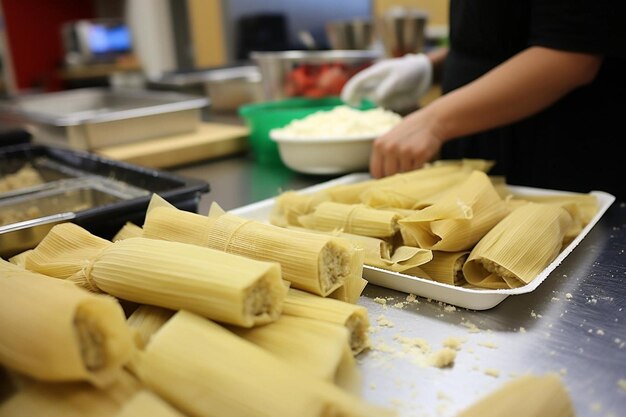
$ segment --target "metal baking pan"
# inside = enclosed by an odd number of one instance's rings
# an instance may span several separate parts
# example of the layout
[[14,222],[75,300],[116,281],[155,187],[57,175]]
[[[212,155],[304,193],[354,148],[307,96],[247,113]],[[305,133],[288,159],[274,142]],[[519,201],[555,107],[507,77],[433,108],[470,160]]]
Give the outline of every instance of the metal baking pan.
[[37,144],[25,144],[0,148],[0,167],[11,167],[15,170],[27,163],[39,170],[47,179],[45,183],[0,194],[0,221],[0,248],[0,257],[7,258],[37,245],[55,224],[63,222],[73,222],[106,239],[111,239],[127,221],[142,225],[151,196],[155,192],[180,209],[196,213],[201,195],[210,191],[208,182],[183,177],[166,172],[114,161],[87,152]]
[[256,65],[238,65],[236,66],[222,67],[191,71],[166,73],[160,79],[149,81],[148,87],[154,89],[175,91],[205,96],[210,99],[211,110],[215,112],[234,112],[242,105],[262,100],[262,96],[260,71]]
[[121,90],[97,87],[20,96],[0,102],[0,121],[10,125],[22,127],[32,133],[34,141],[69,147],[75,149],[89,150],[152,138],[185,133],[195,131],[201,120],[200,110],[209,104],[208,98],[172,92],[140,90]]

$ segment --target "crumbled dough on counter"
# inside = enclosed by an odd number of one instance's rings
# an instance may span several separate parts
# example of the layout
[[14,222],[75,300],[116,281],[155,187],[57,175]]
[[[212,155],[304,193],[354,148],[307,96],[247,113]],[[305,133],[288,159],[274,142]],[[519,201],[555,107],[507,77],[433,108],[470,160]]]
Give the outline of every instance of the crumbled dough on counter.
[[572,299],[573,297],[574,296],[570,293],[566,293],[565,295],[566,299]]
[[374,300],[374,302],[379,303],[377,304],[385,305],[387,304],[387,300],[385,298],[379,297],[375,297]]
[[474,323],[467,321],[460,324],[464,326],[465,327],[467,327],[470,333],[476,333],[480,332],[480,330]]
[[606,333],[601,329],[597,329],[596,334],[602,336]]
[[417,297],[415,294],[408,294],[405,299],[409,302],[413,302],[416,301]]
[[489,376],[491,376],[497,378],[500,376],[500,372],[498,369],[492,368],[488,368],[484,370],[484,373]]
[[560,301],[560,298],[556,297],[552,297],[551,300],[551,301],[556,302]]
[[404,302],[400,302],[393,304],[393,307],[401,309],[405,307],[406,305],[406,303]]
[[461,346],[465,341],[465,340],[466,339],[452,336],[450,337],[449,337],[443,341],[443,346],[446,347],[457,350],[460,350]]
[[384,315],[381,315],[377,317],[377,324],[382,327],[394,327],[394,323],[387,319]]
[[446,347],[442,349],[431,354],[429,357],[428,363],[432,366],[440,368],[447,367],[451,366],[453,364],[456,357],[456,350]]
[[526,329],[525,328],[520,326],[519,331],[521,333],[526,333]]
[[453,312],[457,310],[458,309],[454,306],[450,305],[446,305],[444,308],[444,311],[449,312]]
[[484,341],[486,342],[480,342],[478,343],[479,345],[487,348],[494,349],[498,348],[498,347],[494,342],[488,341]]
[[430,345],[425,339],[417,337],[413,338],[408,337],[397,334],[392,337],[399,343],[407,350],[413,347],[417,347],[423,353],[427,353],[431,351]]

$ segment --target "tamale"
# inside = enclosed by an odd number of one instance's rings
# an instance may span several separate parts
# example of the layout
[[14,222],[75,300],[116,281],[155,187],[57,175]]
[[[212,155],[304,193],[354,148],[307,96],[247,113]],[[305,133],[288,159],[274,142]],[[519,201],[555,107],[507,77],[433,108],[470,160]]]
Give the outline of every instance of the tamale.
[[128,317],[127,322],[130,327],[136,331],[139,345],[138,347],[142,349],[147,345],[152,335],[176,313],[172,310],[150,305],[141,305]]
[[101,390],[87,383],[50,383],[36,382],[27,386],[5,402],[0,405],[0,417],[36,417],[40,416],[51,417],[108,417],[115,416],[121,410],[123,405],[140,390],[140,382],[131,374],[124,372],[107,387]]
[[139,354],[135,367],[143,383],[170,403],[186,413],[199,417],[208,416],[233,417],[237,416],[312,417],[331,415],[346,416],[378,416],[390,414],[388,410],[368,404],[356,396],[349,394],[332,384],[311,376],[297,368],[291,366],[265,350],[235,335],[209,320],[185,311],[179,311],[155,334],[146,349]]
[[451,285],[458,286],[463,285],[466,281],[463,274],[463,266],[469,254],[469,251],[452,252],[434,251],[432,253],[432,260],[419,266],[432,280]]
[[317,205],[312,213],[298,217],[298,220],[305,228],[326,231],[340,230],[342,232],[372,237],[383,238],[391,237],[399,230],[398,223],[402,216],[396,212],[376,209],[368,207],[362,204],[346,204],[331,202],[324,202]]
[[307,318],[284,315],[274,323],[250,329],[232,327],[228,328],[239,336],[277,356],[289,364],[298,367],[311,375],[333,383],[343,362],[349,360],[350,365],[355,366],[354,358],[350,352],[348,359],[344,356],[349,345],[349,332],[345,326],[338,324]]
[[459,183],[464,180],[470,175],[471,171],[467,170],[460,170],[426,178],[400,185],[383,187],[373,187],[362,192],[360,196],[361,202],[368,206],[381,209],[389,208],[412,209],[423,199],[443,191]]
[[117,417],[139,417],[143,416],[148,417],[184,417],[184,415],[158,396],[150,391],[145,389],[143,389],[138,392],[129,400],[124,404],[122,408],[116,416]]
[[449,251],[453,252],[471,249],[489,230],[508,214],[507,206],[497,193],[486,174],[480,171],[474,171],[465,181],[449,190],[432,205],[417,211],[412,215],[399,220],[401,234],[405,245],[421,247],[425,249]]
[[[355,263],[353,258],[361,256],[355,246],[345,239],[324,235],[316,235],[305,232],[287,229],[225,213],[214,203],[209,217],[183,211],[174,207],[156,206],[151,203],[143,227],[144,237],[189,243],[259,260],[279,263],[284,279],[290,282],[292,287],[308,291],[319,295],[326,296],[343,285],[346,279],[362,276],[362,264]],[[158,201],[159,197],[155,194],[152,201]]]
[[331,187],[325,190],[334,202],[353,204],[363,203],[362,197],[362,193],[367,190],[372,190],[378,187],[389,189],[404,184],[417,183],[424,179],[436,177],[461,170],[478,170],[486,172],[493,166],[493,161],[479,160],[464,159],[458,160],[436,161],[433,163],[426,164],[423,168],[403,173],[396,174],[380,179],[374,179],[354,184],[341,185]]
[[141,227],[131,222],[126,222],[120,230],[116,233],[112,239],[113,242],[124,239],[132,237],[141,237],[143,232]]
[[369,347],[369,339],[368,334],[370,322],[367,309],[362,306],[334,299],[321,297],[302,291],[290,288],[283,307],[283,314],[292,316],[310,318],[329,322],[345,326],[350,331],[350,346],[354,356]]
[[324,192],[320,192],[312,194],[301,194],[294,191],[286,191],[276,197],[274,205],[270,214],[270,223],[281,227],[285,227],[289,225],[300,226],[298,219],[299,216],[311,213],[319,203],[330,200],[330,197]]
[[72,284],[25,270],[6,261],[0,260],[0,358],[0,363],[7,367],[37,379],[49,381],[88,381],[101,387],[110,384],[122,373],[122,366],[129,360],[133,350],[131,333],[126,324],[123,311],[117,300],[105,295],[95,295]]
[[469,283],[476,286],[490,288],[515,288],[529,283],[556,257],[562,248],[563,236],[569,228],[572,219],[566,210],[559,206],[550,204],[528,203],[518,208],[506,217],[484,236],[472,250],[463,268],[464,276]]
[[569,244],[591,220],[598,211],[598,201],[595,195],[589,194],[548,194],[544,195],[537,195],[517,196],[511,201],[524,202],[531,202],[547,204],[554,204],[563,207],[569,213],[572,218],[571,224],[564,236],[564,245]]
[[270,322],[276,319],[280,313],[286,289],[281,278],[280,267],[277,263],[263,262],[194,245],[136,237],[122,240],[112,243],[94,236],[84,229],[70,222],[54,226],[34,250],[27,260],[27,268],[52,276],[68,279],[88,288],[105,292],[120,298],[138,303],[154,305],[175,310],[187,309],[215,320],[246,327]]
[[499,388],[476,402],[457,415],[457,417],[498,417],[512,415],[519,417],[575,417],[576,414],[570,397],[558,374],[547,374],[542,376],[532,375],[524,375],[509,381]]

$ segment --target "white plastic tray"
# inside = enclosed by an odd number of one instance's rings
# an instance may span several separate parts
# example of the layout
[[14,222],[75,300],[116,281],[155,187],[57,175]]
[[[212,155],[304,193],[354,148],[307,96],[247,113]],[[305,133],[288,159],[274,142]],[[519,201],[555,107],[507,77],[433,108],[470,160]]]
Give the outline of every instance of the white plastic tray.
[[[433,299],[457,306],[475,310],[486,310],[494,307],[510,295],[529,293],[536,289],[549,275],[572,251],[590,231],[615,200],[613,195],[600,191],[593,191],[589,194],[595,195],[598,200],[599,210],[591,221],[567,247],[530,283],[520,288],[496,290],[456,287],[426,279],[393,272],[378,268],[369,266],[364,267],[363,277],[370,283],[384,287]],[[239,216],[265,222],[267,223],[275,200],[271,198],[229,211]],[[359,173],[345,176],[298,191],[304,194],[309,194],[336,185],[352,184],[370,179],[369,174]],[[516,186],[509,186],[517,194],[528,195],[568,194],[562,191]]]

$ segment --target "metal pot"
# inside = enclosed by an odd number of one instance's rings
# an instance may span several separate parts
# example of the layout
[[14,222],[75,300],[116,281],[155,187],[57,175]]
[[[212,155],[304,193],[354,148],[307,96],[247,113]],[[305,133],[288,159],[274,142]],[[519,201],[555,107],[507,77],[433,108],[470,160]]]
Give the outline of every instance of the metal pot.
[[335,21],[327,23],[325,28],[327,37],[331,48],[337,50],[365,50],[370,49],[374,39],[374,29],[371,20],[357,20]]
[[[345,82],[357,72],[366,67],[382,56],[381,52],[366,50],[332,50],[328,51],[291,51],[269,52],[252,52],[251,57],[258,66],[261,73],[262,83],[262,91],[264,100],[273,100],[303,96],[313,98],[319,98],[325,96],[337,95]],[[302,83],[309,84],[308,89],[301,89]],[[331,82],[332,88],[324,89]],[[300,79],[304,72],[305,80]],[[319,79],[314,78],[319,75]]]

